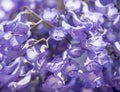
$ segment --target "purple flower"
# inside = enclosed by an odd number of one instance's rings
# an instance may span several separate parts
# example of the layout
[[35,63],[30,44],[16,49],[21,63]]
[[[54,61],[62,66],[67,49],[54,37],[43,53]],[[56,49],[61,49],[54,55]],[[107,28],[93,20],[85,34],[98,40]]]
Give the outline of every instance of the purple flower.
[[76,27],[71,30],[70,34],[75,41],[77,41],[82,42],[86,40],[86,35],[84,31],[85,31],[85,27],[83,26],[81,27]]
[[25,87],[29,84],[31,79],[31,75],[29,74],[27,75],[19,81],[15,82],[17,81],[10,82],[8,85],[8,87],[11,91],[15,91],[21,89]]
[[96,0],[95,3],[95,9],[99,12],[103,13],[104,15],[107,11],[107,6],[103,5],[100,1],[101,0]]
[[53,9],[47,8],[45,10],[44,8],[43,14],[44,15],[42,15],[45,20],[50,22],[54,21],[54,20],[57,16],[58,15],[58,11],[54,8]]
[[62,27],[59,27],[55,28],[51,30],[50,30],[49,34],[51,38],[57,41],[63,40],[65,37],[67,33],[65,31]]
[[64,68],[62,69],[63,73],[66,73],[64,74],[71,76],[69,77],[73,77],[77,76],[79,68],[80,68],[79,65],[74,61],[73,60],[69,61],[69,62],[65,64]]
[[100,87],[104,85],[103,77],[102,77],[101,73],[97,73],[92,72],[88,73],[85,75],[85,79],[86,77],[88,82],[91,86],[91,87],[95,88],[96,87]]
[[59,72],[61,71],[64,66],[66,62],[66,61],[59,57],[55,57],[52,61],[48,63],[48,70],[54,73]]
[[81,6],[81,0],[64,0],[64,4],[66,9],[69,11],[76,11],[80,10]]
[[107,40],[109,42],[115,42],[119,39],[118,38],[117,32],[110,28],[111,29],[107,29],[107,31],[104,36],[105,36],[106,39],[104,40]]
[[[9,66],[3,66],[5,64],[1,65],[1,70],[0,70],[0,73],[2,75],[0,79],[2,85],[6,85],[9,82],[13,80],[17,79],[20,73],[20,67],[21,67],[22,62],[19,61],[19,58],[16,59],[14,62],[10,65]],[[19,61],[19,62],[18,61]]]
[[49,76],[43,85],[43,88],[50,90],[58,90],[64,86],[62,79],[57,76],[54,75],[50,75],[52,76]]
[[102,37],[100,36],[95,36],[94,38],[94,36],[90,38],[86,41],[86,45],[87,49],[95,51],[95,52],[103,50],[106,46],[106,43],[104,42]]
[[67,51],[68,55],[73,58],[77,58],[81,56],[84,52],[84,50],[80,47],[82,46],[75,44],[71,44],[73,45],[70,45],[69,49]]
[[102,67],[98,62],[94,61],[90,61],[87,65],[86,63],[86,67],[87,71],[92,72],[93,71],[94,72],[98,72],[96,73],[101,72],[102,68]]
[[5,0],[1,0],[0,3],[0,92],[13,92],[17,91],[32,92],[30,91],[39,92],[72,92],[70,91],[78,92],[87,87],[93,90],[100,89],[107,86],[120,90],[119,80],[120,80],[119,65],[120,67],[120,35],[119,28],[120,24],[119,5],[119,0],[57,0]]

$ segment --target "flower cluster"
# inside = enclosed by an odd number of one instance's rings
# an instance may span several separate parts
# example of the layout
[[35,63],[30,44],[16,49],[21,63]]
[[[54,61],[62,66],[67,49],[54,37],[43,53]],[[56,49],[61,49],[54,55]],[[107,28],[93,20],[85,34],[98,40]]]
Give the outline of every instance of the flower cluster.
[[120,12],[120,4],[119,0],[1,0],[0,3],[0,92],[85,92],[85,90],[92,92],[99,90],[103,92],[108,92],[109,89],[113,90],[120,90]]

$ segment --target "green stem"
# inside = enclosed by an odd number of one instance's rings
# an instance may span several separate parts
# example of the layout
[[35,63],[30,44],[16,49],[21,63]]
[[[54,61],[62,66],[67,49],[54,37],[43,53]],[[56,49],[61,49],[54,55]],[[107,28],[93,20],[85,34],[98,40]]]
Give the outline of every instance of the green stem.
[[26,10],[26,15],[27,13],[30,14],[31,14],[38,18],[40,20],[36,23],[35,24],[34,22],[35,26],[41,23],[42,22],[49,26],[49,27],[53,27],[53,25],[44,20],[44,19],[37,14],[33,11],[30,9],[28,8],[30,7],[24,7],[25,12]]
[[42,41],[45,41],[47,48],[49,48],[48,42],[50,38],[49,36],[47,39],[43,38],[40,39],[35,41],[34,44],[33,44],[27,48],[30,48]]

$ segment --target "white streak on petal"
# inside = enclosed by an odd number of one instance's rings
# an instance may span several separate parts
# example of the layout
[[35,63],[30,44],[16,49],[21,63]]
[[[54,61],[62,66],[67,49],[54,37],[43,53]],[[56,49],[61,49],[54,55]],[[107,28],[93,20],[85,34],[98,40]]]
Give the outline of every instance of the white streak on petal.
[[115,44],[116,48],[120,51],[120,43],[118,42],[113,43]]
[[30,82],[31,76],[32,75],[28,75],[26,76],[16,84],[19,86],[21,86],[25,85]]
[[35,60],[39,54],[36,50],[35,47],[34,47],[27,49],[26,53],[28,58],[30,59],[28,60]]

